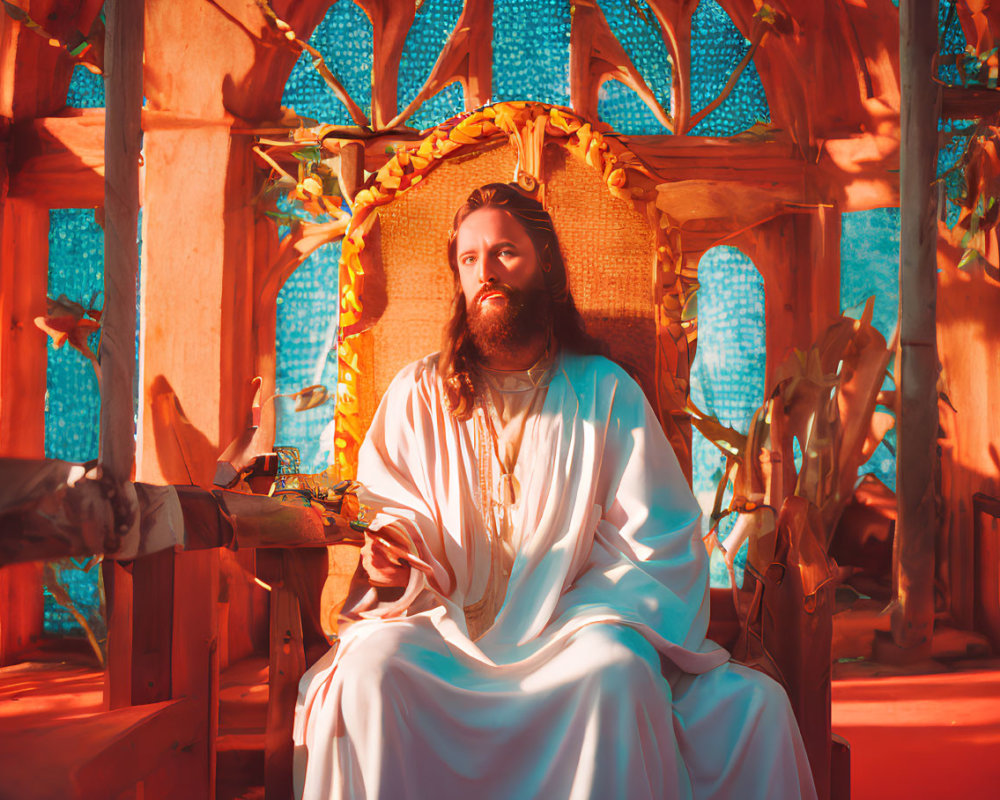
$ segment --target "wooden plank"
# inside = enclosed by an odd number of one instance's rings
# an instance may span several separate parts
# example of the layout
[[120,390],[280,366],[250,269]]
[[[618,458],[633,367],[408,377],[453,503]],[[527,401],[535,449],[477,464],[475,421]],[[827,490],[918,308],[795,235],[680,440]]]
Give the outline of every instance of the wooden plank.
[[992,89],[976,89],[957,86],[945,86],[942,91],[942,100],[941,117],[947,119],[968,119],[990,117],[1000,111],[1000,90]]
[[[247,143],[231,141],[228,126],[216,125],[179,131],[158,130],[147,133],[144,142],[146,164],[141,319],[142,357],[141,402],[137,457],[137,478],[143,481],[211,485],[218,453],[246,428],[253,364],[246,347],[253,342],[249,319],[252,284],[252,241],[245,232],[252,229],[252,182]],[[157,429],[153,402],[159,385],[169,385],[190,426]],[[193,446],[177,448],[175,440],[178,435],[195,437]],[[183,303],[162,303],[164,297],[186,298]],[[178,247],[178,231],[191,246]],[[192,464],[185,461],[184,452],[192,453]],[[189,192],[192,185],[200,187],[196,195]]]
[[937,309],[937,347],[942,369],[942,384],[954,407],[941,403],[940,420],[943,436],[939,442],[941,454],[942,541],[936,552],[941,562],[936,576],[947,586],[948,611],[957,626],[969,629],[975,627],[975,598],[976,574],[981,565],[975,554],[976,516],[970,499],[978,493],[1000,498],[1000,471],[997,467],[997,452],[1000,447],[1000,415],[991,412],[1000,402],[1000,383],[996,367],[996,344],[1000,339],[1000,285],[984,271],[982,263],[962,270],[956,269],[962,250],[943,246],[939,250]]
[[[143,1],[107,0],[106,8],[105,81],[106,92],[104,268],[105,297],[100,362],[101,396],[99,458],[102,477],[120,488],[133,472],[135,450],[132,425],[136,286],[138,267],[137,227],[139,202],[138,173],[141,136],[139,117],[142,101]],[[107,692],[110,707],[170,699],[170,673],[173,558],[168,552],[135,561],[130,581],[112,580],[111,606],[118,613],[109,620],[109,657]],[[139,514],[138,504],[120,491],[112,491],[109,499],[114,518],[115,534],[124,536]],[[104,571],[111,575],[125,568],[115,564]]]
[[12,197],[26,199],[48,208],[84,208],[102,206],[104,201],[105,135],[105,109],[71,110],[63,115],[30,120],[15,125],[13,132],[10,171],[10,193]]
[[[44,399],[46,388],[46,336],[34,325],[33,318],[46,312],[48,244],[48,211],[33,204],[7,198],[0,203],[0,455],[38,458],[44,454]],[[41,637],[43,630],[43,598],[40,565],[27,564],[0,569],[0,665],[12,663],[18,655]]]
[[1000,500],[978,493],[973,498],[974,530],[974,547],[976,570],[975,579],[974,618],[976,629],[987,635],[994,652],[1000,651]]
[[[106,20],[105,59],[106,133],[105,137],[104,292],[105,297],[100,356],[100,464],[103,476],[117,483],[124,483],[132,474],[135,451],[133,424],[133,385],[135,357],[136,305],[136,284],[139,262],[137,235],[139,204],[139,164],[142,135],[140,117],[143,100],[143,70],[144,0],[107,0],[105,7]],[[113,499],[112,504],[123,528],[131,520],[119,518],[126,512],[135,513]]]
[[[17,121],[54,114],[64,106],[73,70],[73,60],[64,48],[51,46],[45,38],[4,12],[0,14],[0,115]],[[33,0],[30,5],[30,12],[33,18],[44,20],[48,26],[58,25],[60,16],[68,18],[63,0]],[[22,9],[28,4],[19,3]]]
[[105,589],[108,632],[104,689],[105,704],[109,710],[131,706],[133,673],[132,659],[134,624],[133,617],[133,586],[132,573],[126,566],[106,559],[101,565]]
[[292,797],[292,770],[293,752],[292,729],[298,683],[306,668],[299,600],[289,584],[289,566],[286,555],[282,554],[281,565],[283,580],[272,585],[271,600],[271,623],[267,723],[265,746],[265,799],[270,800],[285,800]]
[[155,702],[178,696],[172,693],[171,685],[173,637],[176,633],[172,613],[177,601],[176,594],[174,552],[163,551],[136,560],[132,566],[133,585],[135,589],[133,596],[132,668],[133,672],[131,703],[136,704]]
[[[51,724],[54,716],[63,718],[84,716],[105,710],[103,699],[104,670],[98,668],[93,654],[65,647],[66,640],[61,640],[51,649],[40,647],[17,664],[0,668],[0,733],[9,733]],[[83,646],[89,650],[89,645],[84,642]]]
[[895,532],[893,558],[894,605],[891,619],[894,644],[920,655],[929,647],[933,632],[936,528],[935,475],[938,460],[936,448],[938,426],[936,320],[937,229],[937,190],[934,185],[937,163],[937,93],[932,75],[933,61],[937,48],[937,9],[919,0],[902,0],[900,8],[901,110],[901,235],[899,281],[899,400],[897,410],[897,481],[898,517]]
[[191,748],[191,760],[183,774],[178,774],[169,796],[195,799],[214,797],[218,722],[219,673],[218,662],[218,622],[216,607],[219,591],[219,554],[213,551],[175,554],[172,653],[171,660],[172,696],[190,698],[197,708],[198,734]]
[[15,663],[20,655],[40,640],[43,634],[44,614],[43,586],[41,564],[20,564],[0,568],[0,667]]
[[46,336],[34,323],[34,317],[46,314],[48,258],[48,210],[31,203],[8,198],[0,212],[0,345],[0,456],[40,459],[44,451],[44,399],[46,388]]
[[[221,750],[223,736],[235,737],[229,741],[235,743],[248,736],[259,736],[260,751],[264,750],[264,734],[267,718],[269,658],[265,656],[253,655],[232,664],[220,674],[219,745]],[[270,620],[268,620],[266,634],[270,639]]]
[[143,706],[137,706],[70,719],[58,717],[50,724],[0,731],[0,797],[4,800],[47,800],[54,797],[105,800],[132,787],[157,768],[176,759],[196,738],[198,726],[195,704],[188,700],[175,700]]
[[[839,314],[840,284],[840,260],[839,255],[840,215],[837,210],[820,208],[803,213],[784,214],[735,238],[730,242],[748,255],[763,277],[765,290],[766,370],[764,397],[769,395],[777,368],[795,348],[806,350]],[[810,264],[812,269],[800,269],[801,264]]]
[[170,551],[164,551],[125,565],[107,560],[102,564],[108,612],[108,652],[105,686],[105,696],[108,707],[113,709],[166,700],[173,697],[171,684],[174,593],[174,554]]

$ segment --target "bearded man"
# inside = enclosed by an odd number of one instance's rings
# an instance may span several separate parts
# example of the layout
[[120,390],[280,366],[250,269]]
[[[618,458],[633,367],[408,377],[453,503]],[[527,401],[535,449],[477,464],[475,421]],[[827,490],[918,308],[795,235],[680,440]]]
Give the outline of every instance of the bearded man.
[[491,184],[473,192],[455,217],[448,253],[457,289],[443,350],[403,369],[387,390],[359,455],[360,500],[373,511],[361,559],[367,579],[351,599],[340,642],[303,677],[296,717],[296,793],[305,798],[814,798],[807,758],[785,694],[773,680],[729,661],[727,651],[705,638],[708,619],[708,558],[700,537],[699,510],[669,445],[640,388],[615,363],[595,354],[573,303],[551,218],[538,202],[503,184]]

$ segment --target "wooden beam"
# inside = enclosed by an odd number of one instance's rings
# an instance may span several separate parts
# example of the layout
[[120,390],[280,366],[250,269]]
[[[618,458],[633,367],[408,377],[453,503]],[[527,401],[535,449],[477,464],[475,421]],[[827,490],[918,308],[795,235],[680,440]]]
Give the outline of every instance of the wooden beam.
[[46,336],[34,323],[34,317],[46,314],[48,258],[48,210],[32,203],[8,199],[0,208],[0,455],[10,457],[41,458],[44,447],[44,398],[46,387]]
[[373,49],[371,115],[373,126],[377,129],[386,127],[388,122],[396,117],[398,106],[398,90],[399,64],[405,42],[415,16],[415,4],[394,2],[394,0],[358,0],[358,4],[370,19],[373,33]]
[[[42,457],[44,453],[44,400],[46,388],[46,337],[33,323],[33,317],[46,313],[48,252],[48,211],[31,203],[3,198],[0,193],[0,456]],[[43,583],[40,564],[23,564],[0,569],[0,666],[11,663],[43,635],[44,620]]]
[[[768,397],[773,388],[775,373],[793,349],[806,350],[840,314],[840,213],[834,208],[815,208],[781,215],[734,238],[731,243],[747,254],[763,277],[765,290],[766,373],[764,397]],[[802,264],[808,264],[811,269],[800,269]]]
[[1000,111],[1000,90],[992,89],[977,89],[955,86],[944,86],[942,90],[942,98],[941,117],[945,119],[964,119],[992,117]]
[[897,485],[898,513],[893,552],[894,601],[891,621],[893,640],[900,648],[928,650],[932,639],[935,607],[934,584],[937,523],[935,492],[938,426],[936,320],[937,247],[937,192],[933,184],[936,178],[938,97],[932,78],[932,66],[937,47],[937,9],[921,0],[901,0],[900,9],[901,103],[901,218],[899,331],[900,397],[897,410]]
[[[116,484],[122,484],[131,476],[135,456],[133,386],[135,367],[136,289],[139,261],[137,237],[139,205],[139,163],[142,135],[140,117],[143,99],[143,70],[144,0],[106,0],[105,79],[106,91],[104,261],[104,306],[100,355],[100,389],[101,393],[99,462],[103,476]],[[119,515],[133,511],[121,503],[113,503]],[[131,520],[123,518],[118,521],[124,533]]]
[[[106,7],[105,85],[106,103],[104,147],[105,176],[104,187],[105,219],[104,230],[105,298],[100,365],[101,406],[99,460],[112,517],[107,546],[116,547],[140,513],[137,500],[124,491],[134,465],[133,397],[136,284],[138,269],[137,231],[139,200],[140,117],[142,104],[144,0],[108,0]],[[166,552],[137,562],[131,570],[110,562],[104,566],[109,613],[108,636],[109,645],[106,693],[111,708],[170,699],[173,554]]]
[[13,127],[10,160],[10,196],[30,201],[46,208],[84,208],[101,206],[104,202],[104,181],[105,147],[104,137],[105,109],[88,109],[69,112],[65,115],[39,118],[18,123]]
[[[171,549],[202,550],[228,546],[243,547],[320,547],[345,541],[360,544],[359,534],[348,525],[357,509],[355,496],[346,496],[340,513],[322,515],[310,506],[284,503],[276,498],[221,490],[211,492],[195,487],[134,484],[139,512],[139,527],[125,539],[125,552],[117,552],[118,542],[110,536],[114,519],[105,482],[85,477],[82,465],[53,460],[0,459],[0,554],[0,566],[31,561],[100,554],[132,558]],[[127,491],[128,483],[119,492]]]
[[[778,138],[717,139],[708,137],[638,136],[629,138],[629,146],[664,180],[712,179],[727,180],[797,192],[803,202],[836,201],[843,211],[857,210],[898,204],[898,140],[884,135],[862,134],[823,141],[817,164],[805,163],[791,144]],[[104,111],[93,109],[24,122],[14,127],[9,180],[11,196],[51,208],[88,207],[104,204]],[[417,139],[417,131],[357,138],[357,142],[365,147],[366,166],[370,172],[381,167],[394,147],[412,145]],[[151,132],[192,130],[211,125],[212,121],[145,109],[142,116],[144,129]],[[243,136],[235,126],[231,133]]]
[[[145,161],[141,330],[140,403],[136,477],[145,481],[212,486],[218,454],[250,424],[253,369],[253,266],[254,238],[246,234],[254,228],[254,176],[248,137],[232,137],[228,120],[183,130],[161,129],[147,131],[144,140]],[[177,448],[177,430],[157,429],[157,386],[168,386],[185,415],[188,441]],[[186,297],[185,303],[161,303],[163,297]],[[190,462],[181,456],[185,451],[193,455]],[[200,187],[192,196],[190,186]]]
[[[52,114],[64,107],[73,69],[74,61],[65,48],[50,45],[46,37],[15,19],[4,10],[0,10],[0,116],[19,121]],[[32,0],[29,11],[32,17],[41,20],[51,27],[50,15],[66,17],[66,3],[59,0]],[[28,7],[26,3],[15,3],[23,8]]]

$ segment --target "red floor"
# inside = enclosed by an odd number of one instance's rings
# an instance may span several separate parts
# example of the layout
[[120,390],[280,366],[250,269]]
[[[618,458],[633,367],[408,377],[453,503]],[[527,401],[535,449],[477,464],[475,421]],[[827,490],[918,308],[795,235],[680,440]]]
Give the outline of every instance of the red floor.
[[833,682],[832,722],[834,731],[847,739],[851,746],[851,800],[905,800],[1000,799],[1000,669],[965,671],[926,675],[839,679]]
[[[994,660],[988,666],[971,664],[969,669],[936,674],[860,677],[874,665],[848,665],[855,677],[834,680],[832,714],[834,731],[847,739],[851,746],[851,800],[947,800],[951,798],[1000,800],[1000,662]],[[22,730],[40,722],[85,716],[101,707],[102,674],[94,668],[45,664],[0,669],[0,731],[13,725]]]

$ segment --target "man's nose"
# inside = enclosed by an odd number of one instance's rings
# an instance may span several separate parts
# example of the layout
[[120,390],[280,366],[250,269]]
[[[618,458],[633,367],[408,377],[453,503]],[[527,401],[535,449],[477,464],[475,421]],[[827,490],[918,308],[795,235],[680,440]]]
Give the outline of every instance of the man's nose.
[[482,285],[492,280],[495,281],[499,279],[499,274],[498,270],[499,264],[499,260],[495,255],[487,253],[483,257],[479,259],[477,279]]

